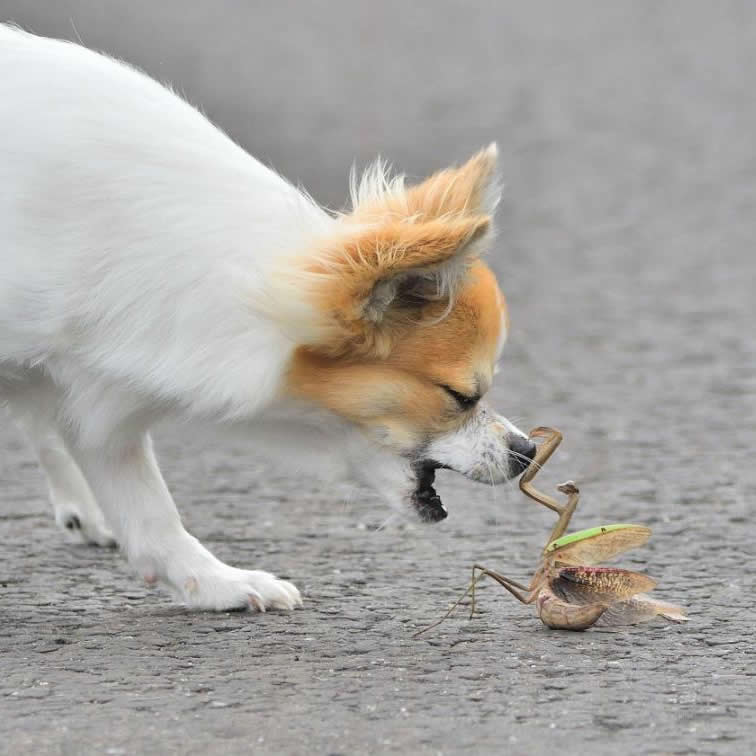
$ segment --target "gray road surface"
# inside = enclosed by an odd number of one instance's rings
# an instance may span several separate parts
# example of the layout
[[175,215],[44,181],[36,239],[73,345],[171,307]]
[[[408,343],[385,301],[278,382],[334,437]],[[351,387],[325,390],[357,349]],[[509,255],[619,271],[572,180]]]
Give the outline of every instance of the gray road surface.
[[547,631],[531,612],[494,586],[483,590],[476,620],[459,613],[422,641],[411,632],[437,617],[465,584],[473,560],[523,578],[531,569],[551,519],[510,488],[491,489],[441,474],[440,487],[452,515],[435,528],[395,523],[376,531],[389,512],[343,483],[325,484],[274,469],[237,443],[159,435],[162,465],[190,530],[226,561],[288,576],[304,590],[305,608],[292,614],[188,614],[131,577],[117,553],[64,546],[49,517],[40,473],[12,427],[0,427],[0,751],[16,754],[418,753],[743,754],[756,743],[753,506],[756,495],[756,220],[756,8],[748,2],[435,2],[117,2],[0,0],[0,15],[43,33],[77,36],[171,81],[244,145],[334,207],[343,203],[348,165],[381,153],[418,176],[498,139],[507,185],[494,260],[512,308],[513,333],[492,402],[524,427],[545,423],[562,427],[567,439],[544,478],[580,480],[584,495],[578,526],[626,520],[650,523],[655,537],[623,562],[660,578],[659,595],[690,607],[690,623],[571,634]]

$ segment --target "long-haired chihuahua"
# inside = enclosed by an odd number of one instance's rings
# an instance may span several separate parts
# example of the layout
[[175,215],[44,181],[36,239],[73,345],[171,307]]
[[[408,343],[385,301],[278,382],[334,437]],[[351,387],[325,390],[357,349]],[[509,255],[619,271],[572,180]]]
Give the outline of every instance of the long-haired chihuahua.
[[352,181],[350,211],[334,215],[253,158],[186,102],[136,69],[71,43],[43,38],[0,24],[0,358],[0,397],[35,449],[47,480],[57,523],[70,537],[100,544],[118,542],[133,568],[148,582],[161,582],[188,606],[202,609],[293,608],[302,602],[295,586],[264,572],[225,565],[185,530],[154,457],[149,431],[155,421],[174,416],[229,424],[288,456],[326,460],[370,486],[393,507],[428,523],[444,518],[447,512],[433,486],[435,469],[446,468],[486,483],[498,483],[522,472],[535,451],[531,441],[484,402],[508,328],[505,301],[489,268],[480,260],[492,237],[492,218],[498,199],[495,146],[412,187],[377,163]]

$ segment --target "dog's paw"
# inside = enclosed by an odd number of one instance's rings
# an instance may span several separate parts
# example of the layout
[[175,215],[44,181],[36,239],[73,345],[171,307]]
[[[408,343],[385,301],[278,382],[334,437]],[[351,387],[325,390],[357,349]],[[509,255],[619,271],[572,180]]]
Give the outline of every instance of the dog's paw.
[[222,611],[232,609],[249,608],[263,612],[270,608],[276,609],[291,610],[303,604],[299,590],[292,584],[264,571],[250,571],[234,568],[219,562],[208,570],[198,571],[185,579],[177,588],[180,598],[186,606],[193,609]]
[[100,513],[92,516],[88,516],[82,513],[79,508],[73,505],[57,503],[55,508],[56,512],[55,520],[58,526],[63,532],[69,542],[74,543],[114,548],[117,544],[115,539]]

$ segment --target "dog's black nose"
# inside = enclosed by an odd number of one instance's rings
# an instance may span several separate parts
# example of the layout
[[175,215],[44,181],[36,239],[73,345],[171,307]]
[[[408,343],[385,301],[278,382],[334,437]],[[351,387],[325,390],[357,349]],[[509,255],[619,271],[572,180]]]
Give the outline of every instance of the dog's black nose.
[[515,434],[508,434],[507,441],[510,450],[509,467],[509,475],[513,478],[518,476],[526,470],[535,454],[536,450],[536,445],[530,440],[522,436]]

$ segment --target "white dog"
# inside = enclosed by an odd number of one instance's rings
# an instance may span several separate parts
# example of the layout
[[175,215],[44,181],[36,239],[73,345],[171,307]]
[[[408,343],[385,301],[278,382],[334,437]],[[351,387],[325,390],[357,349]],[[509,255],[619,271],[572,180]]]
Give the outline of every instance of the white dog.
[[506,332],[506,307],[493,276],[478,258],[489,240],[496,201],[495,146],[411,188],[399,177],[388,180],[379,163],[352,185],[352,212],[332,215],[250,156],[182,99],[133,68],[71,43],[41,38],[0,24],[0,397],[33,444],[48,481],[57,523],[77,538],[102,545],[117,540],[132,566],[149,582],[162,581],[189,607],[221,610],[239,606],[292,608],[302,602],[296,587],[265,572],[224,565],[185,530],[154,458],[148,430],[155,421],[171,415],[232,424],[289,455],[343,460],[344,469],[375,488],[391,505],[429,522],[447,515],[432,485],[436,467],[448,467],[476,480],[495,483],[520,473],[535,449],[522,433],[479,401],[490,385]]

